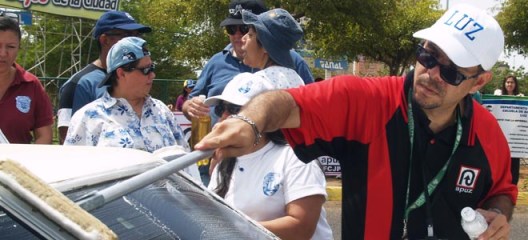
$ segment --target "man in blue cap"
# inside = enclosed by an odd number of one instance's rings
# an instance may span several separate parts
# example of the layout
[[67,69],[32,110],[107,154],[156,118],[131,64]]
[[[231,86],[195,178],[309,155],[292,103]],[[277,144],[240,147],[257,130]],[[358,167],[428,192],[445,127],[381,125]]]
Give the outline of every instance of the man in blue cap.
[[150,27],[137,23],[129,13],[121,11],[108,11],[101,16],[97,22],[92,36],[97,40],[97,44],[99,48],[99,58],[97,59],[75,74],[66,82],[61,87],[59,93],[59,102],[58,119],[57,123],[59,132],[59,140],[62,145],[67,132],[71,117],[75,112],[85,105],[102,96],[106,88],[98,88],[97,85],[105,78],[107,65],[106,60],[108,52],[113,45],[123,38],[129,36],[140,36],[144,33],[153,31]]

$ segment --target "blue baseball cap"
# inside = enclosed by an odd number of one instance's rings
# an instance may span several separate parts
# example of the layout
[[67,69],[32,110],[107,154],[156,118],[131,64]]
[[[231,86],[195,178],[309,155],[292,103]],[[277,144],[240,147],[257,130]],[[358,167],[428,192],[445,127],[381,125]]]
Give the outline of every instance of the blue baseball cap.
[[153,31],[150,27],[140,24],[138,24],[135,20],[129,13],[121,11],[108,11],[101,16],[96,23],[95,28],[93,35],[94,38],[97,39],[104,33],[111,30],[116,29],[128,31],[138,31],[142,33],[147,33]]
[[150,52],[145,48],[146,42],[144,39],[137,37],[125,37],[112,46],[108,54],[106,59],[107,67],[107,74],[105,78],[99,83],[98,88],[108,84],[108,79],[116,69],[124,65],[141,59],[146,56],[150,56]]
[[257,15],[248,11],[242,11],[242,16],[244,24],[252,25],[255,27],[257,34],[257,38],[262,44],[268,53],[270,58],[279,65],[290,68],[294,68],[293,60],[291,56],[290,51],[298,40],[302,38],[303,34],[303,31],[298,22],[284,9],[276,8]]

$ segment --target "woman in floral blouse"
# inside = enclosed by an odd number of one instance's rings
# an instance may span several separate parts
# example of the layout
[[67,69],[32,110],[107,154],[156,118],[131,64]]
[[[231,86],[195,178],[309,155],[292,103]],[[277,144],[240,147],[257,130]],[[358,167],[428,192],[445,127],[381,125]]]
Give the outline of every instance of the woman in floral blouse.
[[[183,132],[173,114],[165,104],[149,95],[155,76],[154,65],[149,52],[145,46],[145,40],[135,37],[128,37],[122,39],[111,48],[107,57],[107,76],[98,86],[110,85],[102,97],[86,105],[73,115],[65,141],[65,145],[81,145],[104,146],[131,148],[152,152],[164,147],[179,145],[187,151],[190,149],[183,136]],[[188,170],[194,176],[199,175],[197,170]],[[193,165],[193,169],[197,167]]]

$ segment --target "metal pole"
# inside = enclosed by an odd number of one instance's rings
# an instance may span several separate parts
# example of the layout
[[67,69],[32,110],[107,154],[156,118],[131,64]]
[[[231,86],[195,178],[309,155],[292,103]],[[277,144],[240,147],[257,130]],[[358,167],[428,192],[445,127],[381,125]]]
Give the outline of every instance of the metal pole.
[[[212,155],[214,150],[208,150],[206,151],[194,151],[189,153],[174,160],[142,173],[117,184],[111,186],[102,190],[93,193],[86,196],[81,200],[77,202],[78,205],[87,211],[95,209],[105,204],[118,198],[141,188],[170,175],[204,158],[206,158]],[[170,160],[174,159],[169,156]]]

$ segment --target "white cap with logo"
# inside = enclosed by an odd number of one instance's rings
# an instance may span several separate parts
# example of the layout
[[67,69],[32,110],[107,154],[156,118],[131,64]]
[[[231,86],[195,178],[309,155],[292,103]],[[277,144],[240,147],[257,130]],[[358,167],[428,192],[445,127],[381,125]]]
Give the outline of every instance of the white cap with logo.
[[438,46],[449,58],[456,65],[463,68],[481,65],[484,70],[490,70],[496,62],[503,51],[504,47],[504,37],[503,32],[497,21],[483,10],[473,6],[465,4],[459,4],[449,9],[433,26],[419,31],[413,34],[414,37],[424,39],[432,42]]
[[262,76],[256,74],[248,73],[240,73],[233,78],[226,86],[223,91],[221,95],[216,96],[208,98],[203,103],[209,106],[217,105],[221,101],[225,101],[237,105],[242,106],[247,103],[250,99],[259,94],[263,92],[272,90],[277,89],[273,83],[266,79]]

